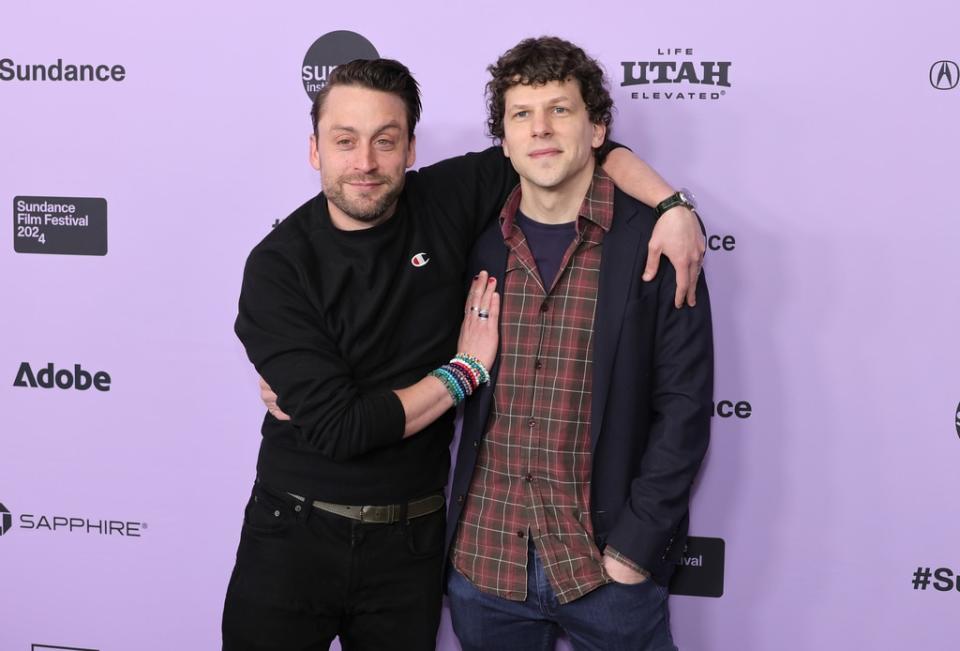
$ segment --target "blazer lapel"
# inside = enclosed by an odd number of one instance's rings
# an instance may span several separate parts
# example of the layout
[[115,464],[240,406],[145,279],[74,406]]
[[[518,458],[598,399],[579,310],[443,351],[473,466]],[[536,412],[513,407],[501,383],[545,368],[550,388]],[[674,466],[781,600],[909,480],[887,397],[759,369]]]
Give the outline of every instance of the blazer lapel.
[[603,424],[604,412],[626,304],[635,280],[639,282],[640,271],[636,267],[646,259],[646,242],[650,235],[634,221],[635,210],[625,205],[619,189],[615,195],[614,219],[610,231],[604,235],[594,329],[593,383],[591,402],[591,450],[595,451]]
[[[496,278],[498,291],[502,294],[508,254],[497,220],[482,233],[475,246],[474,253],[475,258],[471,262],[470,268],[475,274],[484,269],[492,276]],[[490,383],[479,388],[471,400],[466,402],[464,417],[465,421],[470,420],[472,424],[472,431],[483,433],[490,408],[499,369],[500,358],[499,351],[489,371]]]

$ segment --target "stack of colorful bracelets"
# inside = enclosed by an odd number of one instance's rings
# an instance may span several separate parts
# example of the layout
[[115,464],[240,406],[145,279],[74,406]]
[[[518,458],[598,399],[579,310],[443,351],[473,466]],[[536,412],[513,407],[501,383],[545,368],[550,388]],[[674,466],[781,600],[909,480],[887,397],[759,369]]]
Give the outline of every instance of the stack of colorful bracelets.
[[480,360],[469,354],[459,353],[446,364],[431,372],[430,375],[439,379],[447,389],[454,401],[454,405],[458,404],[471,394],[482,384],[489,382],[490,378],[488,371]]

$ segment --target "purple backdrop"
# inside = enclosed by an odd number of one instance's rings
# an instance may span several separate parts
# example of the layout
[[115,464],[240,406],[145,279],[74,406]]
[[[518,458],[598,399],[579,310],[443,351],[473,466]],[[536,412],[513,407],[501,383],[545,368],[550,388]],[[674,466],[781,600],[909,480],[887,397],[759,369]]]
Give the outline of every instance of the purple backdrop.
[[[549,8],[498,1],[481,4],[422,2],[405,8],[379,0],[358,9],[305,1],[255,8],[177,0],[145,7],[113,2],[17,3],[5,8],[0,29],[0,132],[0,203],[13,226],[0,254],[4,423],[0,451],[0,613],[0,649],[25,651],[36,645],[112,650],[218,649],[220,613],[254,467],[262,412],[254,373],[232,331],[243,260],[274,223],[319,189],[319,177],[307,164],[308,101],[300,75],[305,53],[320,35],[346,29],[365,36],[381,54],[405,61],[422,84],[425,108],[418,138],[419,164],[483,146],[485,66],[522,37],[552,32],[580,43],[607,67],[618,108],[614,133],[676,184],[694,188],[715,245],[707,257],[717,341],[717,401],[750,402],[749,417],[714,417],[712,446],[693,504],[692,534],[725,540],[723,597],[672,596],[674,636],[682,650],[955,649],[952,615],[960,605],[957,507],[960,447],[957,258],[960,224],[953,203],[960,146],[957,27],[960,9],[954,2],[925,0],[895,7],[861,0],[774,5],[746,2],[568,4]],[[93,197],[107,200],[107,255],[20,254],[15,248],[46,245],[18,227],[15,197]],[[727,87],[675,83],[623,86],[625,61],[730,62]],[[7,81],[16,65],[55,64],[124,66],[122,81]],[[55,368],[109,373],[110,391],[30,387],[22,364],[34,374],[52,362]],[[67,243],[91,226],[48,230],[49,239]],[[459,648],[445,622],[439,648]],[[935,572],[925,587],[918,569]]]

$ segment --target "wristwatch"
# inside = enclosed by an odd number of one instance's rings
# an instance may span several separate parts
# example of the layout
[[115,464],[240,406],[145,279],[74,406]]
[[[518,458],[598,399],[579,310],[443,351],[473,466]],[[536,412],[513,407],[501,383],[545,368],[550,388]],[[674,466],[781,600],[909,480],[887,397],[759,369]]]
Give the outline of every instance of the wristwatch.
[[671,195],[656,206],[655,210],[658,218],[670,209],[679,205],[685,206],[692,211],[696,212],[696,201],[692,192],[686,188],[681,188],[680,190]]

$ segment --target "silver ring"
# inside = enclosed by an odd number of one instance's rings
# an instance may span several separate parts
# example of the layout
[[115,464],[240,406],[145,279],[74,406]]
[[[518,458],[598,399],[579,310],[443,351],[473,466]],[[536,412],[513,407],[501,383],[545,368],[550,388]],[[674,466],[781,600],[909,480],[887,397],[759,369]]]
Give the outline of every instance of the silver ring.
[[483,319],[488,319],[489,317],[489,313],[487,310],[479,309],[477,314],[478,318]]
[[470,306],[469,311],[472,312],[476,312],[480,311],[480,308],[476,306]]

